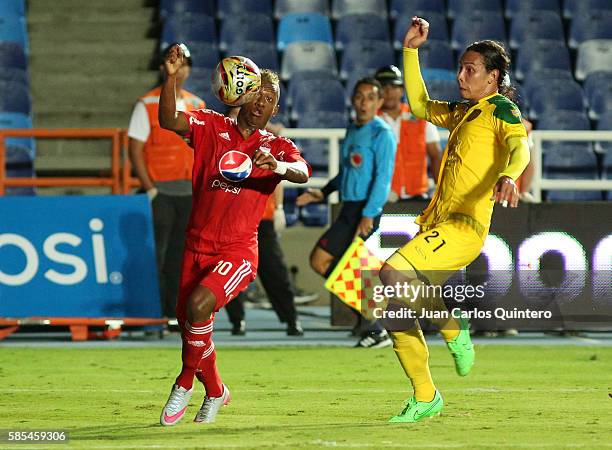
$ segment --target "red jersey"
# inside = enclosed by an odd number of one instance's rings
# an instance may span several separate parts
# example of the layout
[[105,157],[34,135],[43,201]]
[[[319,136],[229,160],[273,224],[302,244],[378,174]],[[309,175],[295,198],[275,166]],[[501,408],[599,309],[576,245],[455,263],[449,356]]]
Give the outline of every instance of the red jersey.
[[186,245],[193,250],[201,252],[225,248],[229,246],[249,250],[257,249],[257,230],[268,198],[282,178],[270,170],[256,168],[252,161],[255,151],[259,149],[269,151],[277,160],[289,162],[304,161],[294,143],[289,139],[277,136],[264,130],[256,130],[246,141],[242,136],[235,120],[210,110],[197,110],[185,113],[189,122],[190,131],[187,136],[194,151],[194,163],[192,176],[193,196],[192,211],[187,229]]

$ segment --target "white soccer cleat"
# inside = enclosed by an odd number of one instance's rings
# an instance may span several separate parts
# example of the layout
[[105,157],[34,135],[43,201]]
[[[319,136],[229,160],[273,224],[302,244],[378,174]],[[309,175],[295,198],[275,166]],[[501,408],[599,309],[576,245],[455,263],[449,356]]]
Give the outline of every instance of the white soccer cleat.
[[210,423],[214,422],[219,409],[223,406],[227,405],[230,401],[230,392],[227,386],[223,383],[223,393],[221,397],[210,397],[206,396],[201,408],[195,416],[194,422],[201,423]]
[[175,384],[172,388],[170,395],[161,415],[160,420],[161,425],[168,426],[176,425],[182,418],[185,413],[193,392],[193,388],[189,390]]

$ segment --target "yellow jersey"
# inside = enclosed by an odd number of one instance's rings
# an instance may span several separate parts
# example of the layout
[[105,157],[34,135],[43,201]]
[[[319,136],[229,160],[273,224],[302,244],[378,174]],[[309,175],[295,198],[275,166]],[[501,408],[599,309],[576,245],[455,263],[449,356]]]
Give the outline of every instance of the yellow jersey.
[[[516,179],[530,160],[526,143],[527,134],[518,107],[506,97],[497,93],[485,97],[472,105],[468,102],[444,102],[429,99],[420,73],[417,50],[404,49],[405,81],[411,104],[413,113],[421,112],[426,120],[438,126],[449,129],[450,133],[447,145],[443,155],[436,190],[429,204],[416,222],[427,229],[447,220],[464,222],[474,229],[484,241],[490,225],[494,202],[491,198],[494,186],[503,174]],[[510,143],[518,141],[520,145],[514,156],[513,169],[508,172],[511,153]]]

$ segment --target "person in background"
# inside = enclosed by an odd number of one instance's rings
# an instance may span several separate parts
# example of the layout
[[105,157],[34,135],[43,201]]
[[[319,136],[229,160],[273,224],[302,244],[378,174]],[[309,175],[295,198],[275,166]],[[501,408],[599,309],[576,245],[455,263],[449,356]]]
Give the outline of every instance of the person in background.
[[[350,124],[341,148],[339,173],[322,189],[309,189],[298,197],[296,202],[298,206],[321,201],[334,191],[339,191],[342,204],[340,214],[327,231],[321,236],[310,255],[310,264],[314,271],[326,278],[330,275],[339,260],[357,235],[365,240],[378,228],[383,208],[389,195],[397,145],[392,128],[376,114],[384,101],[381,83],[373,77],[361,78],[356,84],[351,98],[356,117],[354,123]],[[372,333],[370,347],[383,347],[392,345],[390,337],[383,327]]]
[[[162,315],[169,318],[174,318],[180,277],[181,262],[184,245],[184,235],[191,210],[192,196],[191,178],[193,163],[193,152],[183,138],[172,132],[160,127],[158,119],[159,101],[161,86],[157,86],[142,96],[137,102],[132,113],[128,130],[129,142],[128,146],[130,160],[134,171],[151,202],[156,246],[156,255]],[[191,111],[205,107],[204,101],[182,88],[190,73],[192,61],[188,48],[181,43],[186,57],[176,76],[176,103],[178,111]],[[176,44],[172,44],[163,51],[159,68],[162,80],[167,77],[163,62],[169,51]]]
[[393,130],[398,143],[391,189],[390,201],[428,198],[428,157],[430,162],[430,171],[432,179],[437,180],[441,159],[440,138],[437,128],[432,124],[422,119],[417,118],[411,113],[409,105],[403,101],[404,95],[404,84],[401,72],[395,65],[381,67],[375,74],[375,78],[381,83],[384,100],[378,114]]

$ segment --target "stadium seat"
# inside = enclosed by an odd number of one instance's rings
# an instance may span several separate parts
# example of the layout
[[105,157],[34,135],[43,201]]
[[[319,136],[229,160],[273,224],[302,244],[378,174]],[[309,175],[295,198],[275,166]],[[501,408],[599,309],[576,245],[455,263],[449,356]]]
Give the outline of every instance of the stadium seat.
[[448,101],[462,101],[456,81],[440,80],[433,80],[426,83],[427,90],[430,98],[435,100]]
[[333,39],[331,23],[328,17],[320,13],[288,13],[281,18],[279,23],[278,30],[277,47],[279,51],[283,51],[289,43],[299,41],[320,41],[333,45]]
[[444,0],[391,0],[389,11],[390,19],[396,20],[404,16],[413,17],[416,11],[420,11],[423,17],[427,19],[430,24],[430,13],[441,13],[446,10]]
[[577,48],[582,42],[595,39],[604,39],[608,40],[612,39],[612,10],[604,11],[593,11],[583,12],[572,19],[570,29],[568,42],[569,48]]
[[549,40],[530,40],[528,45],[522,46],[518,49],[517,54],[515,70],[515,75],[517,79],[522,80],[528,72],[550,69],[557,69],[567,71],[571,71],[570,55],[568,49],[563,41]]
[[538,12],[543,11],[550,11],[560,15],[559,0],[506,0],[505,17],[511,20],[515,15],[530,11]]
[[346,111],[340,112],[319,111],[301,117],[297,124],[298,128],[345,128],[348,124],[348,118]]
[[[606,161],[608,162],[603,164],[605,169],[607,166],[607,175],[608,179],[612,179],[612,141],[603,141],[595,143],[595,147],[596,151],[606,154],[604,158],[604,162]],[[599,118],[597,125],[597,130],[612,131],[612,109],[603,113]]]
[[299,121],[303,115],[324,111],[342,113],[346,112],[345,104],[344,89],[342,85],[338,80],[332,79],[326,80],[305,80],[296,87],[292,105],[291,118]]
[[608,0],[563,0],[563,16],[569,19],[582,14],[597,10],[612,10],[612,3]]
[[393,64],[395,61],[393,49],[389,41],[353,41],[347,45],[341,57],[340,76],[343,79],[347,79],[350,73],[354,70],[365,68],[371,68],[373,72],[379,68],[386,65]]
[[287,226],[292,226],[298,221],[299,217],[299,208],[295,205],[295,201],[298,195],[298,189],[292,188],[284,188],[283,193],[283,202],[286,221]]
[[159,12],[161,20],[164,20],[173,15],[178,14],[189,14],[206,15],[212,17],[215,15],[215,0],[160,0]]
[[543,164],[543,173],[547,176],[554,176],[563,173],[569,177],[584,177],[579,179],[598,179],[597,159],[595,153],[589,148],[566,145],[562,147],[557,147],[549,151],[544,155]]
[[294,74],[291,78],[288,89],[288,105],[291,105],[296,92],[299,85],[303,82],[307,80],[321,80],[325,81],[331,79],[339,80],[338,75],[332,74],[326,70],[309,70],[305,71],[301,71]]
[[0,71],[0,82],[17,82],[28,86],[30,85],[28,73],[26,70],[0,66],[2,68]]
[[522,46],[524,41],[536,39],[543,39],[556,40],[564,42],[564,34],[562,21],[560,16],[554,12],[550,11],[525,11],[515,15],[510,26],[509,40],[510,48],[517,49]]
[[590,104],[593,102],[594,98],[597,94],[598,89],[599,89],[603,86],[612,84],[612,71],[602,70],[590,73],[586,78],[583,84],[583,88],[588,102]]
[[[449,43],[444,41],[428,40],[423,46],[419,48],[419,60],[422,68],[435,68],[455,71],[457,67],[453,57],[453,51]],[[402,67],[401,56],[398,67]]]
[[161,37],[161,49],[174,42],[197,41],[207,42],[213,44],[217,43],[217,35],[215,21],[213,17],[203,14],[174,14],[168,17],[163,26]]
[[27,62],[24,50],[22,46],[15,42],[0,42],[0,67],[5,68],[11,68],[27,70]]
[[318,227],[327,225],[328,221],[328,217],[329,213],[327,204],[323,203],[315,203],[313,204],[309,204],[301,208],[300,213],[300,218],[304,225],[309,226],[318,226]]
[[278,72],[279,68],[278,54],[277,53],[275,43],[266,43],[254,41],[245,41],[247,40],[235,42],[226,49],[226,55],[240,55],[248,58],[255,62],[260,69],[266,68]]
[[448,7],[447,14],[449,18],[458,18],[462,16],[470,16],[475,12],[487,12],[501,14],[502,12],[501,0],[448,0]]
[[270,43],[275,42],[273,25],[271,16],[263,14],[250,14],[246,15],[239,15],[229,16],[222,22],[220,31],[219,42],[219,46],[222,51],[233,44],[240,41],[247,40]]
[[[581,190],[569,191],[565,190],[561,191],[550,190],[546,192],[546,199],[549,201],[602,201],[602,191]],[[597,175],[595,171],[589,170],[582,172],[565,171],[561,169],[554,169],[545,176],[551,179],[564,179],[587,180],[592,180],[597,179]]]
[[[545,113],[537,124],[537,130],[589,130],[591,129],[589,120],[584,112],[563,110],[558,110]],[[589,151],[593,148],[589,142],[563,141],[544,141],[542,149],[545,154],[552,150],[559,148],[578,148],[584,151]]]
[[326,43],[313,41],[314,42],[295,42],[287,46],[282,56],[281,69],[281,77],[284,81],[290,79],[294,73],[302,71],[320,70],[327,71],[334,75],[338,73],[335,53],[333,47]]
[[7,42],[14,42],[19,44],[23,48],[25,53],[28,54],[29,50],[29,43],[25,19],[16,16],[10,17],[4,17],[0,16],[0,41]]
[[579,45],[577,55],[575,76],[577,80],[583,80],[591,73],[599,71],[612,71],[612,39],[602,40],[588,40]]
[[[445,14],[432,12],[427,14],[426,18],[430,25],[430,32],[428,38],[427,45],[432,42],[437,40],[446,41],[449,39],[448,26]],[[406,33],[411,24],[412,16],[402,15],[404,16],[398,16],[394,27],[393,42],[394,48],[401,49],[403,45],[403,40]],[[421,15],[423,12],[419,11],[415,11],[415,14]]]
[[451,44],[454,49],[462,50],[468,45],[475,41],[486,39],[491,39],[505,42],[506,38],[504,20],[501,12],[490,12],[473,12],[470,14],[457,16],[454,22],[451,35]]
[[556,110],[569,110],[584,111],[584,101],[582,89],[578,83],[568,80],[546,80],[545,89],[537,89],[530,93],[530,118],[538,119],[541,114]]
[[[6,153],[6,160],[7,164],[27,162],[33,162],[35,154],[35,145],[34,138],[21,138],[9,137],[5,139]],[[27,129],[32,129],[32,122],[30,117],[22,113],[8,112],[0,112],[0,129],[18,129],[22,128]]]
[[387,17],[387,6],[385,0],[332,0],[332,19],[338,19],[344,15],[365,13],[378,15],[386,19]]
[[605,84],[598,87],[595,91],[591,101],[589,105],[589,117],[596,120],[603,114],[608,111],[612,111],[612,84]]
[[270,16],[272,15],[272,0],[259,0],[255,1],[251,0],[218,0],[217,11],[217,17],[222,20],[231,16],[238,15],[263,14]]
[[25,0],[3,0],[0,6],[0,15],[7,16],[13,15],[19,17],[25,17]]
[[314,12],[330,16],[329,15],[330,12],[329,7],[328,0],[276,0],[275,5],[274,14],[276,19],[281,19],[285,14],[294,13]]
[[387,20],[376,15],[368,14],[350,14],[341,17],[337,22],[336,31],[336,37],[335,44],[337,50],[341,50],[351,43],[357,41],[368,40],[372,41],[377,40],[390,42],[390,35]]
[[556,80],[574,81],[572,73],[568,70],[550,69],[543,69],[539,70],[536,70],[526,73],[522,82],[523,87],[528,98],[534,91],[547,88],[547,84],[551,81]]
[[6,82],[4,83],[0,83],[0,111],[7,112],[14,112],[29,115],[31,111],[31,99],[28,86],[27,86],[17,82]]
[[441,80],[455,82],[456,84],[456,73],[457,72],[443,69],[428,68],[421,69],[422,76],[425,82]]
[[185,43],[189,49],[191,54],[193,67],[196,68],[202,67],[203,68],[215,68],[220,59],[220,55],[216,45],[209,42],[193,41],[186,41]]

